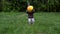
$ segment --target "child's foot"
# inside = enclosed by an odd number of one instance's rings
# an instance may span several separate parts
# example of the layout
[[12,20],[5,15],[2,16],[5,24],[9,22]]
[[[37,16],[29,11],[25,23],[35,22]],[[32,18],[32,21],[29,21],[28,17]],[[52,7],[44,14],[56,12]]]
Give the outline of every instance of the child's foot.
[[35,23],[29,23],[30,25]]
[[35,23],[30,23],[33,24]]

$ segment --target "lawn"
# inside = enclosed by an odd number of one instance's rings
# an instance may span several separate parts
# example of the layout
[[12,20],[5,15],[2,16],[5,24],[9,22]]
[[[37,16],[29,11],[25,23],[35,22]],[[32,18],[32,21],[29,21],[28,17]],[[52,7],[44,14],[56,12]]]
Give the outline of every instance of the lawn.
[[35,22],[33,25],[29,25],[27,19],[27,14],[23,12],[0,12],[0,34],[60,34],[60,13],[56,12],[49,12],[51,13],[47,12],[43,12],[37,13],[34,14]]

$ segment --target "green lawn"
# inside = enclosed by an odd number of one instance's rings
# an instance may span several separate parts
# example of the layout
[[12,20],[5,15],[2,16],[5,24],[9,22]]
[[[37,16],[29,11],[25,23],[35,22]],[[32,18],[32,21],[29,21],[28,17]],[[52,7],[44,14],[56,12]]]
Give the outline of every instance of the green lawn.
[[34,16],[35,17],[35,21],[34,25],[29,25],[27,19],[27,14],[26,13],[18,12],[9,12],[11,13],[7,12],[0,12],[0,34],[60,34],[60,13],[56,12],[56,13],[51,12],[49,13],[50,12],[45,12],[35,13]]

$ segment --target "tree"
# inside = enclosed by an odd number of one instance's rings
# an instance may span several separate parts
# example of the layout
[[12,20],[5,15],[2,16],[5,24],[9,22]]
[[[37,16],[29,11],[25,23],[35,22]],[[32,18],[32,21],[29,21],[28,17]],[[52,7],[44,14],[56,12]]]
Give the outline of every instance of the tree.
[[0,11],[4,10],[3,9],[3,4],[2,0],[0,0]]

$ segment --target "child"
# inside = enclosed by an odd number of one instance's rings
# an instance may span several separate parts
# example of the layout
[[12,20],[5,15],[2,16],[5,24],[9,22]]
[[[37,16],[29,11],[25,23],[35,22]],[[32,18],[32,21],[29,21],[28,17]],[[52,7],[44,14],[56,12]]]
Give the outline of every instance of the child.
[[36,11],[32,10],[30,13],[27,9],[28,19],[29,24],[34,24],[35,20],[34,19],[34,12]]

